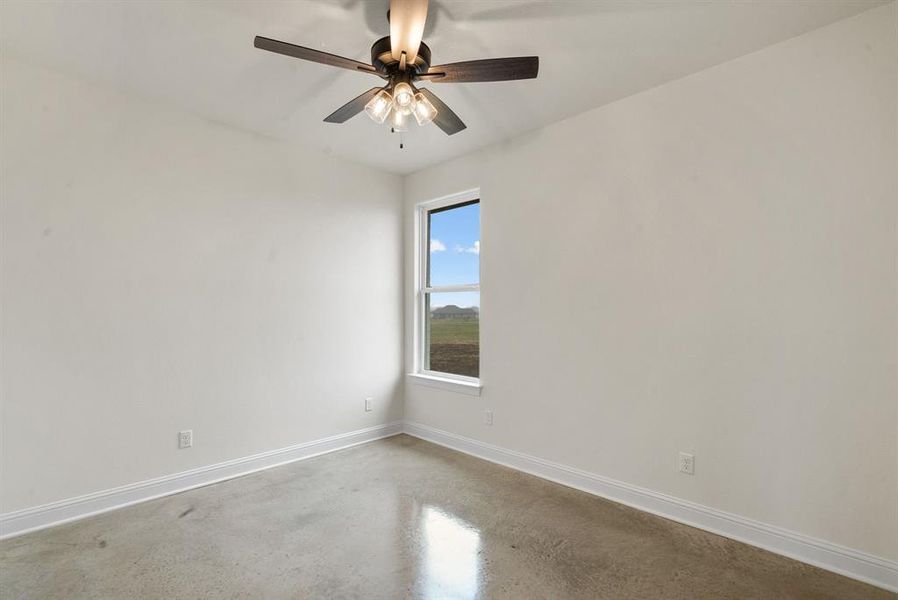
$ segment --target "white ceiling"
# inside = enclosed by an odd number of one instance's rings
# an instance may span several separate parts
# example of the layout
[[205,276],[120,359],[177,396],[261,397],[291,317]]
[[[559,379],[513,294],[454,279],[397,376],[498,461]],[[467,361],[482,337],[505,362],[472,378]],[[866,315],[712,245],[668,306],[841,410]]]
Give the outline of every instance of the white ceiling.
[[720,63],[880,5],[883,0],[771,0],[711,1],[706,0],[470,1],[432,0],[425,40],[432,48],[434,64],[489,57],[540,55],[539,79],[517,82],[428,85],[468,124],[468,129],[450,138],[433,126],[414,128],[405,135],[406,150],[399,150],[397,136],[360,115],[343,125],[323,124],[322,119],[340,105],[381,81],[374,76],[326,67],[254,49],[253,37],[258,34],[369,62],[371,42],[388,33],[387,0],[227,1],[132,1],[26,2],[3,0],[0,10],[0,49],[2,53],[159,99],[221,123],[310,146],[394,172],[408,173]]

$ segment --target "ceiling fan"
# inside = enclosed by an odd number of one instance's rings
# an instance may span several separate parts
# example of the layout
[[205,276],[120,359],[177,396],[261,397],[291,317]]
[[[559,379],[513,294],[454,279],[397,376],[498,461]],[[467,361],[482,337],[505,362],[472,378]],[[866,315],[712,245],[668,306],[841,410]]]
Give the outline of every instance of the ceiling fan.
[[371,48],[371,65],[332,54],[260,36],[255,37],[254,46],[261,49],[323,64],[378,76],[387,82],[385,86],[372,88],[344,105],[325,118],[325,122],[342,123],[364,110],[375,123],[384,123],[389,118],[393,130],[399,132],[406,131],[412,116],[420,126],[433,122],[449,136],[466,129],[466,125],[450,108],[428,89],[416,87],[416,83],[423,81],[438,83],[488,82],[537,78],[540,60],[535,56],[476,60],[431,66],[431,50],[422,40],[428,9],[428,0],[391,0],[387,16],[390,26],[390,35],[376,41]]

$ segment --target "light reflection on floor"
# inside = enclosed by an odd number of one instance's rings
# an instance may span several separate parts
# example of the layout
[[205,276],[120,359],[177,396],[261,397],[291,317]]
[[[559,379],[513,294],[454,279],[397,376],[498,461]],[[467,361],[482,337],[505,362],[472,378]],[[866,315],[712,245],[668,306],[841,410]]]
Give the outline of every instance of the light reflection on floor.
[[460,598],[475,598],[478,594],[481,573],[480,554],[481,539],[479,531],[468,523],[437,508],[430,506],[425,506],[421,514],[421,526],[425,543],[422,574],[421,589],[424,598],[433,599]]

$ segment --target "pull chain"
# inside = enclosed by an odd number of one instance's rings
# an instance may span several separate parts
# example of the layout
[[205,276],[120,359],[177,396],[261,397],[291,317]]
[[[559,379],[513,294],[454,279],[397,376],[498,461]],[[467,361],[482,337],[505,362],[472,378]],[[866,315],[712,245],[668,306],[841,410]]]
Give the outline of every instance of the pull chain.
[[394,133],[398,133],[400,138],[400,142],[399,147],[400,149],[404,149],[404,139],[401,131],[397,132],[395,128],[391,127],[391,133],[396,134]]

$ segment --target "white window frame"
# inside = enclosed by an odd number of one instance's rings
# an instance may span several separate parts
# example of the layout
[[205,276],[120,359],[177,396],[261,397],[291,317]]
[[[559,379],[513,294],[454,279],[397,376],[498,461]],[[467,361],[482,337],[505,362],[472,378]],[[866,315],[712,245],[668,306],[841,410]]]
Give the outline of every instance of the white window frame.
[[[476,200],[482,204],[479,188],[419,203],[417,207],[415,234],[416,243],[415,262],[416,279],[415,283],[414,348],[414,371],[409,375],[415,383],[478,396],[482,388],[481,379],[472,377],[441,372],[424,369],[426,346],[425,306],[427,294],[431,293],[480,291],[480,283],[463,285],[435,286],[427,286],[427,268],[429,257],[429,248],[428,213],[434,210]],[[479,279],[483,279],[478,267]]]

